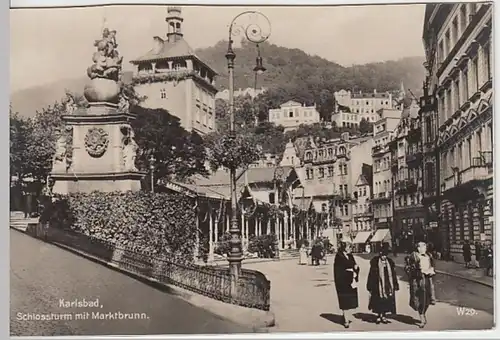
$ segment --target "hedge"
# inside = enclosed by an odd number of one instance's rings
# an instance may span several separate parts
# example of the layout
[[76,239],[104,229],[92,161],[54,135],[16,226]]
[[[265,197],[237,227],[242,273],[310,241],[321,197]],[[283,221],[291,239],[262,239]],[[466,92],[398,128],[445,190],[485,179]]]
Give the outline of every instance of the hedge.
[[119,192],[107,193],[97,191],[89,194],[79,193],[56,197],[55,201],[46,205],[40,218],[40,222],[47,223],[52,227],[62,229],[69,229],[108,242],[157,255],[166,256],[177,261],[188,262],[193,262],[193,251],[195,247],[196,231],[196,216],[194,208],[194,200],[185,196],[162,193],[153,193],[144,191],[123,193]]

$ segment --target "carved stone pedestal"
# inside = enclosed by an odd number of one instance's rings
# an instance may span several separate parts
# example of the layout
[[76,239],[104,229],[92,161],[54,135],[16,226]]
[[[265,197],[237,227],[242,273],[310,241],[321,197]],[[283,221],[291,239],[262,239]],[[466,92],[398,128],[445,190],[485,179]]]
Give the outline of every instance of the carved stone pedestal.
[[60,158],[54,161],[53,170],[50,176],[54,180],[53,193],[62,194],[77,192],[84,192],[101,191],[105,192],[122,191],[137,191],[141,189],[140,180],[146,175],[135,168],[135,159],[137,148],[130,123],[136,116],[117,112],[117,105],[110,103],[91,103],[86,112],[78,110],[75,115],[64,116],[63,119],[66,125],[66,129],[73,137],[67,140],[72,140],[72,155],[70,165]]

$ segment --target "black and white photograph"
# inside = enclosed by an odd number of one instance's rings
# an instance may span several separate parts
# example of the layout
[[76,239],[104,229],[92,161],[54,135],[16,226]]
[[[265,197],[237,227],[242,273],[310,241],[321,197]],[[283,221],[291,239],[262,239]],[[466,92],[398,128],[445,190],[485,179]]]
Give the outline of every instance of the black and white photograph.
[[10,336],[113,336],[272,333],[392,332],[465,331],[490,331],[495,327],[494,298],[495,266],[493,84],[493,2],[380,3],[313,5],[254,5],[132,4],[49,7],[15,7],[15,0],[9,9],[10,23]]

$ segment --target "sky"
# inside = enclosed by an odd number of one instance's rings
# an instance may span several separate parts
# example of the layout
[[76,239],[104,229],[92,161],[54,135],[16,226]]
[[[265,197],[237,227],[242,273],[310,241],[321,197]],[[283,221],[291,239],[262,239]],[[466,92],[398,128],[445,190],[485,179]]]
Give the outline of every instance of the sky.
[[[184,37],[193,49],[211,46],[221,40],[227,39],[229,22],[240,12],[249,9],[258,10],[269,18],[272,27],[269,42],[289,48],[298,48],[312,55],[317,55],[345,66],[390,60],[411,56],[420,56],[424,54],[422,43],[422,30],[425,5],[401,5],[342,6],[330,7],[244,7],[186,6],[182,8]],[[132,70],[129,61],[146,53],[152,48],[154,35],[164,37],[167,29],[165,19],[167,12],[166,6],[104,6],[96,7],[33,9],[10,9],[10,83],[12,92],[25,88],[46,84],[63,79],[80,77],[86,74],[86,68],[92,64],[92,55],[95,50],[94,40],[100,38],[104,21],[110,29],[117,30],[118,49],[124,58],[124,70]]]

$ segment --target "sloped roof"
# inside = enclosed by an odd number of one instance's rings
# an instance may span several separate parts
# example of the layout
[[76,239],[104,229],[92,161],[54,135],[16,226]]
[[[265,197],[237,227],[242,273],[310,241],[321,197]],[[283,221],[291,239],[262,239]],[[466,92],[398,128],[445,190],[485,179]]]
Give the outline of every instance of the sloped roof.
[[302,104],[298,102],[291,100],[289,101],[288,101],[280,105],[280,107],[287,107],[298,106],[302,106]]
[[356,186],[362,186],[369,185],[368,179],[362,174],[358,177],[357,183],[356,181]]
[[180,58],[191,57],[195,58],[215,73],[218,74],[214,69],[204,62],[201,58],[196,55],[194,50],[190,46],[183,38],[179,39],[179,40],[172,42],[165,41],[161,49],[157,52],[153,49],[152,49],[142,56],[130,61],[133,64],[137,64],[145,61],[149,61],[165,59]]
[[[240,173],[237,177],[237,183],[245,184],[246,182],[251,183],[260,183],[273,182],[275,173],[277,167],[262,167],[260,168],[250,168],[245,171]],[[291,173],[295,169],[291,166],[282,166],[281,169],[283,169],[283,175],[284,179],[289,177]]]

